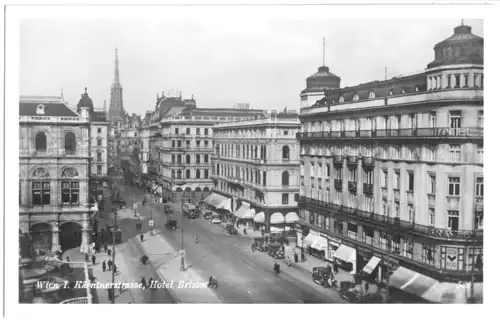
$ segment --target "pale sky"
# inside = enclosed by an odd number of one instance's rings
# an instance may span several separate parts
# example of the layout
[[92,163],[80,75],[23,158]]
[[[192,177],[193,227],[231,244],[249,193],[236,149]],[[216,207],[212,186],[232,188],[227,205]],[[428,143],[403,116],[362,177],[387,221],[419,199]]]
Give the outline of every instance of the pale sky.
[[[144,115],[145,110],[153,110],[157,93],[175,88],[185,97],[195,96],[199,108],[231,108],[236,102],[248,102],[253,109],[299,109],[300,103],[299,93],[305,88],[305,78],[316,72],[322,61],[322,38],[326,37],[326,64],[333,73],[341,77],[343,85],[348,86],[384,78],[384,67],[388,66],[388,77],[422,71],[433,58],[435,44],[452,35],[454,27],[460,24],[460,19],[402,19],[398,20],[336,19],[266,17],[255,23],[248,19],[205,19],[201,18],[192,18],[128,20],[124,19],[73,19],[23,20],[20,26],[20,95],[59,95],[63,87],[65,100],[75,106],[86,86],[96,108],[101,108],[105,99],[109,108],[110,87],[113,80],[114,48],[119,47],[120,79],[123,90],[124,107],[128,112]],[[465,23],[471,26],[474,34],[483,37],[483,20],[465,19]]]

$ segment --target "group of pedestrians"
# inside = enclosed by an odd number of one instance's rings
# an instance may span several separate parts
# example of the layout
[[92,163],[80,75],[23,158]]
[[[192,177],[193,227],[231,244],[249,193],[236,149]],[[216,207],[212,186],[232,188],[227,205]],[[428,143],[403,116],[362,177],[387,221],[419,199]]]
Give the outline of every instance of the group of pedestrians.
[[148,288],[154,291],[156,290],[156,288],[153,284],[154,279],[151,277],[147,282],[146,279],[144,276],[141,279],[141,286],[142,290],[146,290]]

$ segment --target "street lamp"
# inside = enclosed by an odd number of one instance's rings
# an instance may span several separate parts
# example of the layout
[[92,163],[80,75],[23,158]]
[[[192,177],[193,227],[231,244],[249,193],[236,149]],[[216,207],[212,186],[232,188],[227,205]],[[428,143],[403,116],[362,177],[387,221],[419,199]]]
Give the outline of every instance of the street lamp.
[[180,252],[181,256],[181,266],[180,270],[181,272],[185,271],[184,248],[184,243],[183,234],[184,230],[183,221],[184,216],[183,212],[184,212],[182,208],[184,203],[184,198],[182,198],[181,201],[181,248]]

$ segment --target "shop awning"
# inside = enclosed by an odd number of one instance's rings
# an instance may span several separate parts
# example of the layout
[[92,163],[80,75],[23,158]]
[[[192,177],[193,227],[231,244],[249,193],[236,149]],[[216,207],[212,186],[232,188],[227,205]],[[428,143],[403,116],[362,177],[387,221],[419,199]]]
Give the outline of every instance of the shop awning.
[[210,205],[211,205],[217,208],[217,206],[226,198],[218,194],[216,194],[214,193],[213,199],[211,200]]
[[294,223],[301,220],[300,219],[296,212],[289,212],[291,213],[287,213],[285,217],[285,222],[288,223]]
[[234,213],[234,216],[238,218],[243,218],[243,217],[250,209],[248,205],[244,204],[242,204],[240,208]]
[[215,196],[215,194],[213,193],[211,194],[204,199],[203,202],[207,204],[212,205],[211,203]]
[[354,248],[344,245],[340,245],[340,247],[338,248],[333,256],[338,259],[345,262],[351,262],[355,261],[356,257],[356,251]]
[[466,303],[467,297],[467,285],[461,284],[442,282],[443,283],[438,283],[425,292],[421,297],[433,303]]
[[254,219],[255,215],[255,209],[249,209],[242,217],[242,219]]
[[303,245],[312,246],[314,243],[316,239],[317,235],[312,233],[310,233],[304,238],[303,243]]
[[231,212],[231,200],[227,198],[226,198],[220,202],[216,207],[218,209],[223,209],[227,210]]
[[257,223],[265,223],[265,216],[264,212],[259,212],[259,214],[258,212],[254,218],[254,222]]
[[439,283],[437,280],[413,271],[403,267],[400,267],[389,277],[388,284],[390,287],[394,287],[411,294],[420,297],[435,285]]
[[375,269],[381,260],[380,258],[373,256],[370,260],[365,266],[363,269],[364,272],[368,274],[371,274]]
[[315,239],[314,243],[311,246],[311,248],[321,251],[325,250],[326,252],[327,246],[327,239],[323,237],[319,236],[316,236]]
[[270,223],[273,224],[279,224],[284,223],[285,219],[282,213],[277,212],[273,214],[272,214],[270,218]]

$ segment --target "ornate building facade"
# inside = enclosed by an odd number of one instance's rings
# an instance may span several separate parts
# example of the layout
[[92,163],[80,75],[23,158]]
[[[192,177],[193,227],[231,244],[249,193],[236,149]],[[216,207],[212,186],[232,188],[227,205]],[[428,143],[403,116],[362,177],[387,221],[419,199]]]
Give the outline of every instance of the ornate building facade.
[[454,35],[434,46],[435,58],[423,73],[325,91],[325,96],[314,104],[301,109],[302,132],[298,136],[301,146],[300,187],[300,219],[298,238],[306,246],[317,240],[324,241],[317,245],[327,260],[337,260],[350,265],[354,273],[363,270],[381,280],[399,266],[442,280],[470,280],[471,274],[482,280],[483,230],[483,38],[473,35],[470,26],[455,27]]
[[[79,246],[85,250],[89,243],[90,219],[92,210],[89,202],[90,148],[90,116],[88,107],[82,106],[80,115],[72,111],[61,98],[45,97],[20,97],[19,139],[20,145],[19,177],[20,231],[34,249],[40,251],[52,251],[62,248],[63,250]],[[30,251],[22,249],[23,254]]]
[[300,128],[300,122],[297,113],[292,111],[278,113],[274,111],[268,115],[260,115],[237,121],[219,123],[213,126],[213,132],[215,151],[212,161],[211,177],[214,184],[213,193],[206,201],[216,207],[227,201],[224,206],[239,219],[252,221],[259,226],[265,226],[267,233],[273,227],[284,226],[288,224],[292,226],[298,220],[299,178],[299,147],[296,136]]

